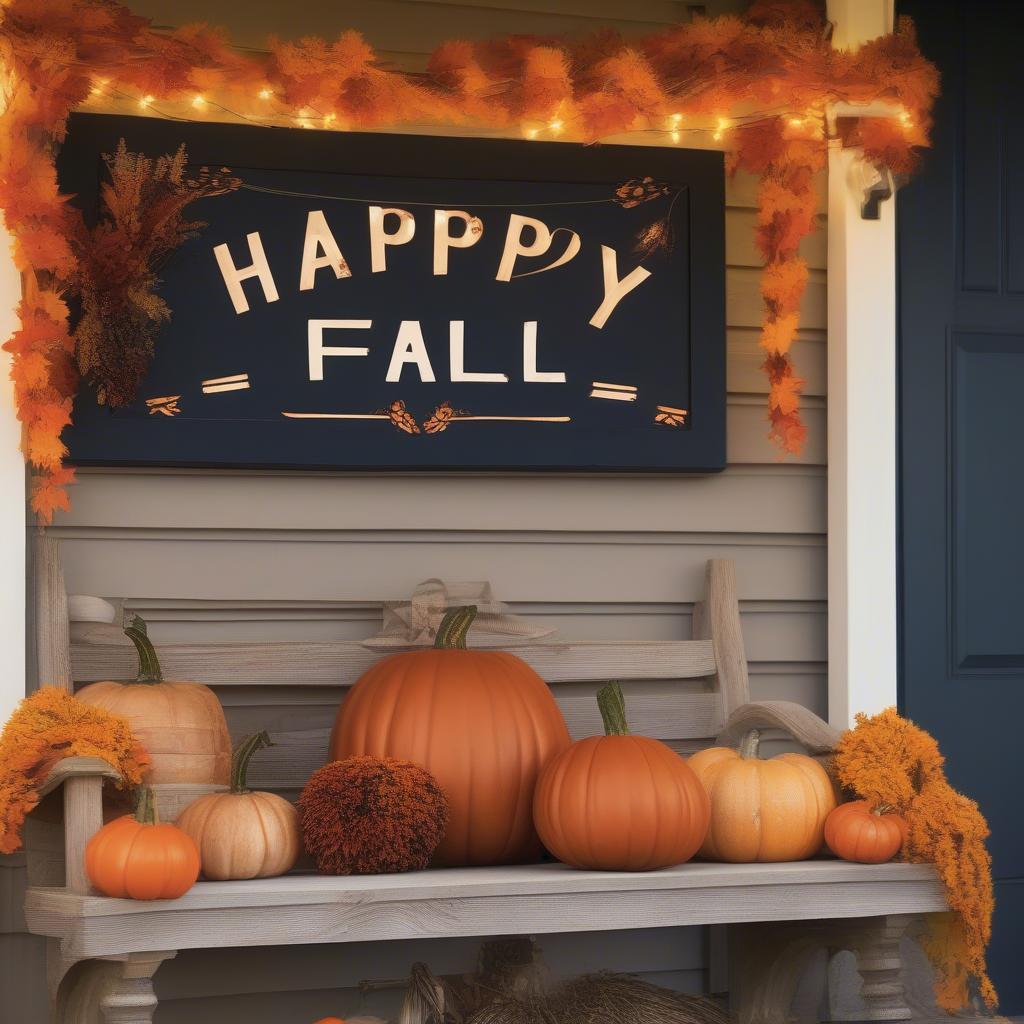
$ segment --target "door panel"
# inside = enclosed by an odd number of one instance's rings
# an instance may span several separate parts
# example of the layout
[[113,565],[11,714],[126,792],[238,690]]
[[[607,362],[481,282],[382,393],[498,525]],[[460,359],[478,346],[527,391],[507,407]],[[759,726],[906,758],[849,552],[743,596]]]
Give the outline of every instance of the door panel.
[[952,784],[979,801],[991,824],[997,907],[990,966],[1006,1013],[1024,1013],[1024,974],[1018,966],[1024,952],[1024,818],[1020,815],[1018,733],[1024,723],[1024,131],[1022,80],[1016,50],[1023,21],[1019,6],[992,0],[910,0],[899,7],[917,21],[922,49],[943,71],[943,93],[937,110],[933,149],[925,155],[923,168],[898,198],[901,612],[901,704],[906,713],[939,738]]

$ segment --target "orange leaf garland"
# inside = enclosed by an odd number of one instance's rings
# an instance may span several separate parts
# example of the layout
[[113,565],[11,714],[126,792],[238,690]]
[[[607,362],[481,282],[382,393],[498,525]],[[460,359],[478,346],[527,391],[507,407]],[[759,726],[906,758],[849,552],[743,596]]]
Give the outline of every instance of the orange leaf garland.
[[[799,256],[799,244],[815,227],[817,197],[813,177],[827,162],[823,112],[829,103],[885,101],[903,107],[902,120],[857,119],[843,142],[863,147],[866,158],[903,175],[915,167],[918,148],[927,144],[939,73],[920,53],[911,22],[901,18],[896,31],[849,52],[832,50],[819,5],[809,0],[757,0],[742,17],[699,18],[629,42],[610,29],[577,39],[510,36],[476,42],[447,40],[432,53],[425,77],[386,69],[369,43],[357,32],[342,32],[336,40],[271,41],[269,62],[235,51],[223,31],[193,24],[163,35],[114,0],[6,0],[0,32],[0,57],[8,71],[8,103],[0,119],[0,202],[26,288],[21,327],[4,346],[11,355],[26,456],[41,476],[41,521],[62,504],[51,496],[62,487],[60,433],[78,385],[63,300],[80,262],[67,243],[81,228],[81,216],[58,191],[53,161],[71,111],[93,93],[153,98],[151,103],[190,102],[208,90],[250,122],[283,116],[310,127],[365,128],[404,124],[475,125],[590,142],[632,129],[664,132],[667,143],[680,127],[735,118],[722,140],[732,166],[761,177],[756,243],[765,262],[762,344],[770,383],[769,434],[784,452],[799,453],[807,436],[797,408],[801,385],[788,358],[808,273]],[[153,305],[154,324],[166,312]]]

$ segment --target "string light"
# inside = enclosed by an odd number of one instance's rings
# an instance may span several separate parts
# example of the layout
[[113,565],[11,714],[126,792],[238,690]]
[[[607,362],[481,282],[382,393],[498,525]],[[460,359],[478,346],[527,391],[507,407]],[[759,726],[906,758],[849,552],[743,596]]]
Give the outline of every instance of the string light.
[[792,117],[789,120],[789,126],[800,128],[804,125],[804,118]]
[[102,77],[101,79],[96,79],[90,91],[90,95],[93,97],[97,97],[103,95],[110,80]]
[[548,126],[553,135],[559,135],[563,131],[564,123],[561,119],[553,119]]
[[148,108],[155,101],[155,97],[147,94],[139,100],[139,107],[144,110]]
[[671,133],[671,141],[675,144],[679,144],[681,137],[681,133],[677,130],[673,130]]
[[730,128],[731,124],[730,119],[723,117],[718,117],[717,128],[713,135],[713,139],[716,141],[721,141],[726,131]]
[[273,91],[268,88],[262,88],[258,93],[258,98],[265,100],[269,100],[273,95]]
[[669,120],[671,128],[676,129],[680,126],[684,118],[684,114],[676,112],[670,115]]
[[535,128],[530,128],[524,129],[524,134],[526,138],[530,140],[534,140],[538,137],[539,133],[539,129],[534,127]]
[[193,98],[191,106],[196,109],[201,109],[205,107],[206,103],[205,98],[201,95],[197,95]]
[[336,120],[336,113],[330,112],[324,116],[324,122],[325,126],[329,126],[333,124]]

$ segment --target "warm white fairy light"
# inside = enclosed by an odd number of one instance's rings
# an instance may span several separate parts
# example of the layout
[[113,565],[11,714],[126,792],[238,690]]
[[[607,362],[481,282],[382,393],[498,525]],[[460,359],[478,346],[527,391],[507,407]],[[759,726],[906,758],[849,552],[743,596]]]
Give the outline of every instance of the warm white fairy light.
[[561,134],[564,128],[564,122],[561,120],[556,118],[549,122],[548,127],[552,134],[556,135]]
[[670,136],[671,140],[674,144],[678,144],[681,139],[681,133],[677,130],[672,130]]
[[325,126],[331,126],[336,120],[336,113],[330,112],[324,116],[324,122]]
[[269,100],[273,95],[273,91],[268,88],[263,88],[257,94],[259,99],[265,100]]
[[538,137],[539,133],[539,129],[535,127],[524,129],[524,136],[530,140],[534,140]]
[[139,106],[141,109],[145,109],[149,108],[151,104],[155,101],[155,97],[147,94],[139,100]]
[[674,128],[678,128],[684,119],[684,114],[676,112],[669,116],[670,127]]
[[731,127],[731,123],[729,119],[724,117],[719,117],[717,123],[717,128],[713,135],[714,141],[721,141],[723,138],[725,133]]
[[104,94],[109,83],[109,79],[103,78],[93,80],[95,81],[90,91],[90,96],[97,97]]
[[191,106],[196,109],[201,109],[205,107],[206,103],[206,99],[201,95],[197,95],[193,98]]

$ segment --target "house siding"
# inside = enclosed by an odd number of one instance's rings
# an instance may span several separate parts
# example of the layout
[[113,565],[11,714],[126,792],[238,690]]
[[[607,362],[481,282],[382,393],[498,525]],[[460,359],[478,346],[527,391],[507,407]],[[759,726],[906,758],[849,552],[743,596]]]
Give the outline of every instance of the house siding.
[[[423,578],[486,579],[513,611],[544,623],[573,639],[675,639],[689,637],[693,602],[702,598],[704,563],[713,556],[735,560],[753,697],[796,700],[826,714],[825,228],[804,243],[811,276],[794,353],[805,387],[809,440],[803,455],[783,461],[767,437],[766,380],[761,372],[759,262],[754,246],[756,181],[740,176],[727,187],[728,467],[722,474],[692,477],[396,476],[167,470],[82,470],[71,510],[51,530],[62,542],[68,590],[124,601],[147,617],[156,640],[337,639],[366,637],[379,623],[380,601],[403,599]],[[479,940],[450,940],[183,952],[157,972],[158,1024],[193,1024],[243,1018],[253,1024],[304,1024],[326,1014],[394,1013],[397,988],[360,988],[360,982],[403,978],[416,960],[446,974],[473,970]],[[580,0],[447,3],[409,0],[293,6],[283,27],[279,3],[261,0],[232,16],[229,1],[135,0],[132,8],[159,21],[228,23],[241,44],[255,47],[275,27],[291,36],[349,26],[362,30],[390,60],[417,71],[439,39],[511,32],[579,32],[609,24],[624,31],[649,31],[687,15],[685,3]],[[543,936],[539,942],[556,974],[605,968],[634,971],[687,992],[707,988],[707,930],[691,928],[604,935]],[[310,728],[330,723],[340,693],[300,687],[289,691],[240,686],[221,692],[235,735],[255,727]],[[24,934],[14,899],[2,899],[23,884],[23,867],[10,860],[0,871],[0,963],[20,963],[20,976],[41,979],[41,942]],[[0,1020],[42,1024],[42,1000],[34,998],[20,1006],[0,1007]],[[742,5],[713,2],[710,13]]]

